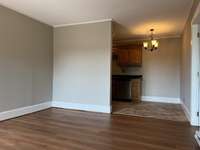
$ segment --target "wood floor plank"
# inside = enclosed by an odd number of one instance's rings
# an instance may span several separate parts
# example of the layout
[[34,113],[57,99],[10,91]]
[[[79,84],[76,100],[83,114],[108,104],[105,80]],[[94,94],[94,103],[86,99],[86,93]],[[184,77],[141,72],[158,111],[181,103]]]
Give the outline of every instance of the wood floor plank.
[[198,147],[193,137],[195,129],[189,125],[189,123],[182,122],[168,121],[149,118],[134,117],[130,116],[114,115],[99,113],[85,112],[52,108],[46,110],[6,121],[0,122],[0,150],[48,150],[198,150]]

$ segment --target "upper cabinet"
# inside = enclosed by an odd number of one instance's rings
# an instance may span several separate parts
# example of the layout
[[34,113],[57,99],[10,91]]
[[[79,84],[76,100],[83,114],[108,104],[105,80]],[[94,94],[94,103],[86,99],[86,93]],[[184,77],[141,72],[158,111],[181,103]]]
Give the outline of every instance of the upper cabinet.
[[119,65],[122,66],[127,66],[129,63],[129,50],[125,49],[118,49],[117,54],[117,60]]
[[141,66],[142,64],[142,45],[133,45],[129,46],[119,46],[116,48],[115,49],[115,53],[117,56],[118,64],[123,67],[128,66]]

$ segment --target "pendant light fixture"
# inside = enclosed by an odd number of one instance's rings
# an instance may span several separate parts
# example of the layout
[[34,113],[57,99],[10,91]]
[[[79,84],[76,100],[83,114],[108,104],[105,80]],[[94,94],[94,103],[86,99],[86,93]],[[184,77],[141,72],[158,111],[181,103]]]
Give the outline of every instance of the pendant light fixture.
[[151,35],[150,36],[150,40],[148,41],[143,42],[143,46],[145,50],[151,51],[151,52],[158,49],[159,43],[158,41],[154,39],[154,29],[150,29]]

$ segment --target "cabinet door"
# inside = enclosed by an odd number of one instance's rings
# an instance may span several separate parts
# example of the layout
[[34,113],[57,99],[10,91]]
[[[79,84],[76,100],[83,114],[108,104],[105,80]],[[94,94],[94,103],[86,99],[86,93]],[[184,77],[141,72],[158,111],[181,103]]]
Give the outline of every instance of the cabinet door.
[[112,98],[113,100],[118,98],[119,96],[119,84],[118,80],[114,79],[112,79]]
[[129,49],[129,65],[132,66],[141,66],[142,64],[142,48],[140,46],[136,46],[134,47]]
[[118,50],[117,54],[118,52],[118,64],[121,66],[127,66],[129,63],[129,50],[125,49],[122,49]]
[[133,79],[132,82],[132,86],[131,90],[132,100],[134,102],[141,102],[141,79]]

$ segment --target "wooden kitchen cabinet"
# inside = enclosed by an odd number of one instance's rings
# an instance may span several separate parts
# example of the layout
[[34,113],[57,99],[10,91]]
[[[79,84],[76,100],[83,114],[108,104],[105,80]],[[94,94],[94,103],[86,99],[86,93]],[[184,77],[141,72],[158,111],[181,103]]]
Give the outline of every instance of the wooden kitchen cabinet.
[[119,49],[117,53],[118,59],[118,64],[121,66],[127,66],[128,63],[129,65],[129,51],[126,49]]
[[134,66],[141,66],[142,64],[142,47],[140,46],[136,46],[134,47],[129,49],[129,65]]
[[116,51],[118,58],[118,64],[121,66],[141,66],[142,64],[142,46],[140,45],[136,45],[132,46],[124,46],[118,47],[117,52]]

